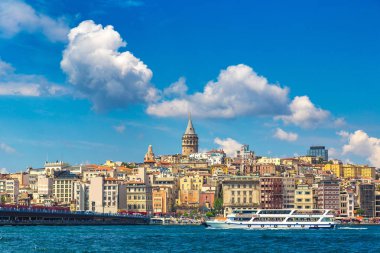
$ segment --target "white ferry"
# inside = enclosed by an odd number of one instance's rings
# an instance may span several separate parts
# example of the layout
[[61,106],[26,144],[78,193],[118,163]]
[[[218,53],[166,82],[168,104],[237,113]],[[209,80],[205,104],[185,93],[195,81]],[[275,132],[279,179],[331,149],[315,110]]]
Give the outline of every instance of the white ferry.
[[279,209],[258,209],[256,210],[235,210],[223,220],[217,219],[210,221],[206,221],[206,226],[213,228],[233,228],[256,229],[328,229],[332,229],[336,227],[335,217],[331,210],[301,210]]

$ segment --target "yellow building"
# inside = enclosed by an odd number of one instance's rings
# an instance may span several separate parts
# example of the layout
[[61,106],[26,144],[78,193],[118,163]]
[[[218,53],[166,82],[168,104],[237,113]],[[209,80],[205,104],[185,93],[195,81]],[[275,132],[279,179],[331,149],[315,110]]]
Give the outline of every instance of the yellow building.
[[192,176],[187,176],[180,178],[179,183],[180,188],[179,193],[179,197],[177,203],[179,205],[186,205],[197,206],[199,203],[199,194],[202,189],[203,183],[203,177],[198,175],[194,175]]
[[361,171],[361,177],[364,178],[375,178],[375,173],[376,175],[375,168],[376,167],[370,167],[365,165],[360,167]]
[[343,175],[343,165],[341,164],[325,164],[323,168],[324,171],[331,171],[334,175],[338,177],[342,177]]
[[228,167],[225,165],[213,165],[211,168],[211,175],[218,174],[223,174],[227,175],[228,173]]
[[294,200],[294,205],[295,209],[313,209],[314,204],[313,201],[313,193],[312,189],[309,185],[301,184],[302,185],[298,185],[295,191]]
[[343,176],[345,179],[352,178],[357,178],[361,176],[361,172],[360,168],[355,165],[351,164],[344,164],[342,168],[343,172]]
[[157,187],[158,188],[153,189],[152,195],[153,199],[153,212],[156,213],[166,213],[168,212],[167,199],[168,201],[167,191],[163,190]]

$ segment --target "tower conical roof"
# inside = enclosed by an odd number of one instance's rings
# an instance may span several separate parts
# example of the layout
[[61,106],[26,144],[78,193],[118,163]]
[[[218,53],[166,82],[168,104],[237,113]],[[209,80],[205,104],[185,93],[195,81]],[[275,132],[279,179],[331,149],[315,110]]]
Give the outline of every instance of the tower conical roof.
[[190,113],[189,112],[188,120],[188,124],[186,129],[185,134],[193,135],[197,134],[195,132],[195,130],[193,126]]

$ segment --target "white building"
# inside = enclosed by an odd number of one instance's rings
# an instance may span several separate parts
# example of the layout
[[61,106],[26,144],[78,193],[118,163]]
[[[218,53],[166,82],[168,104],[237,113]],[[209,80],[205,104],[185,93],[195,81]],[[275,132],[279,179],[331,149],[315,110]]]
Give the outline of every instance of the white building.
[[72,200],[73,200],[74,184],[75,181],[78,181],[78,177],[74,174],[72,174],[68,171],[55,171],[53,175],[53,196],[57,202],[58,201],[61,204],[67,205],[71,204]]
[[8,203],[17,203],[18,199],[19,191],[19,183],[17,179],[1,179],[0,182],[0,194],[6,197]]
[[75,183],[74,181],[74,192],[75,210],[78,211],[84,211],[89,210],[89,188],[90,184],[85,182],[76,181]]
[[54,162],[45,162],[44,166],[45,172],[45,174],[49,176],[52,175],[53,175],[54,171],[63,171],[68,169],[70,165],[69,164],[62,161],[58,161]]
[[355,195],[352,191],[346,190],[340,192],[339,201],[340,209],[339,216],[342,217],[352,218],[355,217],[354,211],[355,201]]
[[103,213],[117,213],[118,209],[126,209],[126,189],[125,185],[120,183],[120,181],[116,180],[108,180],[103,177],[96,177],[90,179],[89,190],[89,196],[88,194],[89,202],[89,208],[91,211]]
[[243,145],[242,145],[240,150],[236,151],[236,158],[240,159],[241,160],[252,160],[256,157],[255,156],[254,152],[249,150],[249,145],[245,145],[247,144]]
[[278,166],[281,165],[281,159],[279,158],[263,157],[259,158],[258,158],[256,162],[258,164],[273,164]]
[[225,159],[226,155],[222,150],[212,150],[208,152],[198,153],[194,153],[189,155],[189,158],[194,160],[201,161],[205,161],[210,165],[223,164]]

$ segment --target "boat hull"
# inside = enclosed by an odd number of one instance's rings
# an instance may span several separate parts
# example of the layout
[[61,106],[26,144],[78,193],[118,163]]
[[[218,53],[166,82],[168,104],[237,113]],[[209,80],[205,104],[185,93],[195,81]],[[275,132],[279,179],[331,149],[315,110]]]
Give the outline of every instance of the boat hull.
[[336,225],[335,223],[304,223],[305,224],[295,223],[243,223],[245,222],[239,223],[230,222],[210,221],[206,221],[207,228],[208,227],[218,229],[333,229],[337,226]]

